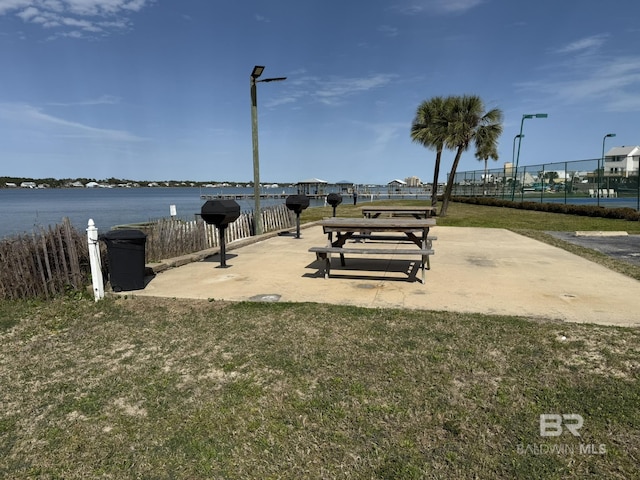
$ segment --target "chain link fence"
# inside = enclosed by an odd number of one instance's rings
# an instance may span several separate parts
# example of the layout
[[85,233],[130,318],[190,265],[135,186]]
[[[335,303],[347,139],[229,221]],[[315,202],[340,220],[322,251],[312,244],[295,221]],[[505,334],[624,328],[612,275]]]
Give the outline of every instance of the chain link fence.
[[634,171],[621,172],[609,167],[604,168],[601,159],[584,160],[547,163],[515,167],[507,162],[504,167],[461,172],[457,172],[454,179],[453,196],[484,196],[516,201],[558,202],[567,204],[588,205],[598,205],[611,208],[630,207],[640,211],[640,186],[637,164]]

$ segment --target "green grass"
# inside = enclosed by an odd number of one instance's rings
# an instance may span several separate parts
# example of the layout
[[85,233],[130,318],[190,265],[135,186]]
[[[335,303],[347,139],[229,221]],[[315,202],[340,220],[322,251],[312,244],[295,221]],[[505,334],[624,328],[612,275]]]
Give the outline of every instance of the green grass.
[[[87,299],[13,304],[13,315],[20,322],[0,337],[3,358],[0,367],[0,477],[9,478],[348,478],[633,478],[636,474],[640,440],[639,330],[533,321],[522,318],[300,304],[226,303],[133,297],[108,299],[96,304]],[[540,437],[539,415],[545,413],[577,413],[584,417],[582,436]],[[580,454],[580,444],[604,445],[605,454]],[[522,453],[524,448],[550,448],[554,445],[566,454]],[[74,314],[62,328],[50,321],[61,311]]]
[[[52,301],[0,301],[0,478],[23,479],[148,478],[167,479],[364,478],[369,479],[470,478],[636,478],[640,451],[640,331],[635,329],[541,321],[532,319],[443,312],[372,309],[317,304],[243,303],[126,297],[107,298],[99,303],[77,294]],[[448,217],[438,219],[438,224],[507,227],[545,240],[545,230],[636,230],[632,222],[564,217],[559,215],[453,204]],[[539,416],[547,413],[583,415],[581,436],[540,437]],[[330,209],[305,210],[306,221],[332,214]],[[353,206],[341,206],[340,214],[361,215]]]
[[[633,222],[629,221],[532,211],[499,207],[475,205],[454,202],[449,205],[447,216],[437,218],[438,225],[493,228],[504,228],[515,231],[522,230],[555,231],[624,231],[635,234],[640,234],[640,222]],[[426,201],[412,200],[396,200],[392,201],[361,202],[356,207],[350,204],[338,206],[337,215],[347,217],[362,217],[360,207],[367,205],[424,205]],[[305,222],[319,220],[332,214],[332,207],[321,207],[304,210],[300,219]]]

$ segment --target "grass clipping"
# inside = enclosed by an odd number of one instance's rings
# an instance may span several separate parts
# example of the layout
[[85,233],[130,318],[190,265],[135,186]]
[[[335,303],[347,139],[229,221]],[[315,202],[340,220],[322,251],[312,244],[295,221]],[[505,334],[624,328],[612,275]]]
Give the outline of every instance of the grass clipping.
[[[98,302],[66,299],[48,303],[4,303],[0,308],[0,478],[191,478],[564,478],[568,477],[629,478],[636,476],[640,441],[639,330],[454,313],[379,310],[311,304],[226,303],[146,298],[117,298]],[[540,414],[580,414],[585,420],[578,438],[566,431],[559,437],[540,437]]]

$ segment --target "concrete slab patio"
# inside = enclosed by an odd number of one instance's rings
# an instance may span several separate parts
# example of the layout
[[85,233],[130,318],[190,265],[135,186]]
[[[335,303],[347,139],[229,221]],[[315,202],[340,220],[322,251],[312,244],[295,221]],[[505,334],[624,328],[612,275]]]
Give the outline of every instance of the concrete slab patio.
[[524,316],[574,322],[640,327],[640,282],[560,249],[502,229],[450,227],[433,227],[432,234],[437,236],[425,285],[419,282],[418,257],[394,256],[375,258],[347,256],[346,267],[341,267],[338,256],[332,259],[331,278],[325,279],[320,272],[322,265],[307,248],[325,245],[327,240],[320,227],[316,225],[303,229],[299,240],[291,236],[274,236],[237,248],[227,245],[227,268],[220,268],[218,255],[163,271],[150,280],[144,290],[134,291],[134,295],[243,301],[253,300],[264,301],[317,302],[368,307],[438,310]]

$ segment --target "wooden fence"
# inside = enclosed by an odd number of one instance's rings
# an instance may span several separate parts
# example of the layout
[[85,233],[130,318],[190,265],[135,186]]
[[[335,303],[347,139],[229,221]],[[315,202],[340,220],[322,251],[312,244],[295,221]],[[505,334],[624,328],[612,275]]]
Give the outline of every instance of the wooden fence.
[[70,290],[81,290],[89,281],[89,267],[87,238],[72,227],[68,218],[64,218],[62,224],[43,229],[33,234],[11,237],[0,242],[0,299],[35,298],[50,298]]
[[[62,223],[29,235],[21,235],[0,241],[0,300],[24,298],[50,298],[72,290],[83,290],[90,282],[90,268],[87,236],[73,227],[68,218],[64,218]],[[162,219],[139,228],[147,234],[145,253],[147,262],[186,254],[218,246],[219,241],[218,232],[215,226],[205,224],[202,220],[186,221],[170,219]],[[265,233],[272,231],[295,227],[295,215],[282,204],[263,209],[262,214],[263,229]],[[226,229],[226,243],[254,235],[253,213],[245,213]],[[104,268],[107,265],[106,245],[100,241]]]
[[[146,252],[146,261],[150,262],[182,255],[219,246],[219,234],[215,225],[209,225],[200,220],[187,221],[174,219],[160,219],[142,228],[147,235]],[[276,205],[262,209],[262,224],[264,233],[295,227],[296,221],[295,214],[284,205]],[[255,230],[253,212],[243,214],[226,228],[225,239],[227,243],[254,235]]]

